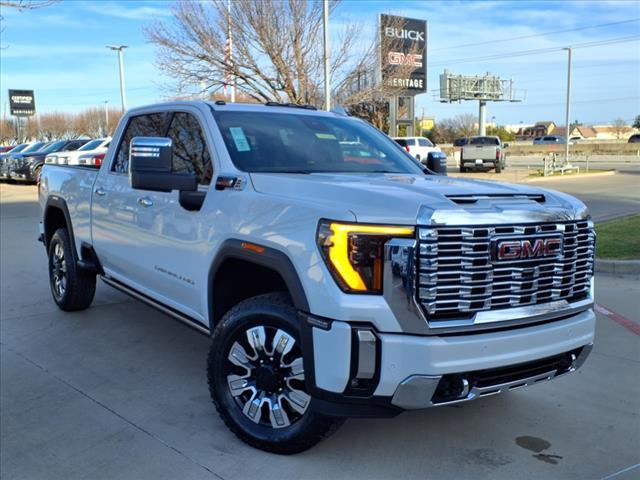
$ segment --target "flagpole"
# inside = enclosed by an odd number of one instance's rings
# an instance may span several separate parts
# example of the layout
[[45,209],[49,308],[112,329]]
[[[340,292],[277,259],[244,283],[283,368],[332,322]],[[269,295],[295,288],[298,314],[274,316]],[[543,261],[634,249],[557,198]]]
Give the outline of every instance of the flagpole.
[[[229,53],[229,63],[233,66],[233,49],[231,27],[231,0],[227,0],[228,18],[228,31]],[[231,74],[231,103],[235,102],[236,94],[236,90],[235,77],[232,69]]]

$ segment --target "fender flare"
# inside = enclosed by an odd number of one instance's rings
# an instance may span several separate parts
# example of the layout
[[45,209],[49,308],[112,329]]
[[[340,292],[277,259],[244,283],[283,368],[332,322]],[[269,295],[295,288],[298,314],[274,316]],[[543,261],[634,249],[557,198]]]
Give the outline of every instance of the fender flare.
[[48,198],[44,209],[43,222],[45,234],[43,244],[48,252],[50,238],[48,238],[46,234],[47,230],[47,219],[50,209],[54,208],[60,210],[65,218],[66,226],[71,242],[74,258],[77,262],[80,258],[77,251],[76,246],[72,223],[66,202],[63,198],[54,195]]
[[208,312],[212,330],[213,330],[214,306],[213,298],[215,276],[223,263],[229,259],[243,260],[273,270],[282,277],[289,291],[294,305],[299,311],[309,312],[309,305],[302,284],[293,264],[288,255],[279,250],[253,243],[264,249],[261,253],[242,247],[243,241],[236,239],[227,239],[222,243],[210,268],[208,276],[207,293]]

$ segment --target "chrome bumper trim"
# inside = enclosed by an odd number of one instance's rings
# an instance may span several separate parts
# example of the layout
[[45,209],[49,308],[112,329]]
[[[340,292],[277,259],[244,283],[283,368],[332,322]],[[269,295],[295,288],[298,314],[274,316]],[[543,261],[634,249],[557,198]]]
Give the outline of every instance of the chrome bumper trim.
[[449,401],[435,403],[431,401],[442,376],[413,375],[404,380],[397,388],[391,400],[392,404],[404,409],[420,409],[454,404],[468,401],[483,397],[515,390],[547,381],[573,372],[582,366],[592,350],[594,344],[587,344],[582,349],[579,355],[574,358],[570,368],[558,374],[556,369],[536,375],[508,382],[480,387],[473,386],[470,388],[466,379],[462,379],[464,387],[460,398]]

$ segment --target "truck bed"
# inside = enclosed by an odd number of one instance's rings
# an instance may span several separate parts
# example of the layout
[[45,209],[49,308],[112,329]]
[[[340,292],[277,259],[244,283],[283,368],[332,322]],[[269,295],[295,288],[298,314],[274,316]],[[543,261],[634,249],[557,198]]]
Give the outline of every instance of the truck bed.
[[45,165],[42,170],[38,192],[40,206],[43,212],[47,201],[65,200],[69,216],[73,226],[74,236],[77,251],[80,251],[81,243],[85,241],[91,243],[91,231],[90,227],[91,211],[91,200],[94,183],[100,169],[93,167],[50,165]]

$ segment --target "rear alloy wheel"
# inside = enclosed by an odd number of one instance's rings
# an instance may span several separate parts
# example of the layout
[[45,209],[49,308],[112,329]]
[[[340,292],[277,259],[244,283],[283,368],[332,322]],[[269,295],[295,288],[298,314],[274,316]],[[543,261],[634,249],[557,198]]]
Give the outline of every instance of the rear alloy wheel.
[[60,228],[54,234],[49,243],[49,278],[52,295],[59,308],[65,311],[74,311],[86,309],[90,306],[95,295],[96,281],[95,273],[85,271],[79,268],[76,263],[68,231],[64,228]]
[[287,454],[297,453],[308,449],[333,432],[340,422],[314,411],[312,398],[307,392],[305,381],[302,347],[298,339],[298,315],[287,294],[277,293],[254,297],[240,303],[226,314],[215,329],[208,359],[208,377],[211,396],[219,414],[229,429],[243,441],[257,448],[274,453]]

